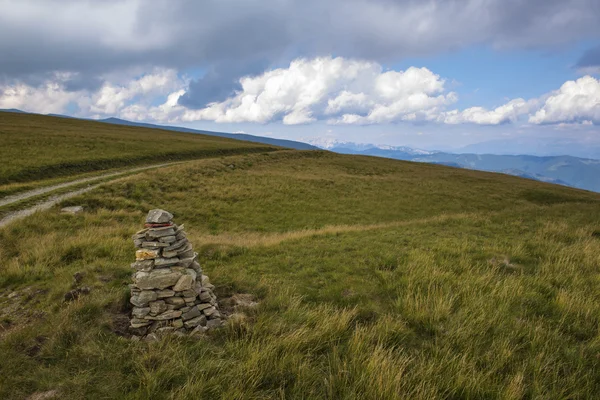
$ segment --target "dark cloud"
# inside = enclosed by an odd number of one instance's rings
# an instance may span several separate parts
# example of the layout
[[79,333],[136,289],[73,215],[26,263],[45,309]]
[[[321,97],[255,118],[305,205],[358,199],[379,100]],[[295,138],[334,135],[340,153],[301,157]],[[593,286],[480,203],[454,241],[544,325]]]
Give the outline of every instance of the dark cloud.
[[[439,0],[435,1],[397,0],[209,0],[154,1],[112,0],[99,2],[72,0],[22,1],[10,0],[0,3],[0,77],[7,79],[31,79],[36,75],[58,70],[76,72],[88,77],[135,67],[205,68],[210,72],[208,77],[194,83],[191,92],[182,101],[191,106],[215,99],[236,88],[235,83],[240,74],[254,73],[253,64],[278,65],[298,56],[310,57],[328,54],[387,62],[478,44],[504,48],[539,48],[569,43],[582,38],[600,37],[600,0]],[[84,83],[73,82],[74,87]]]
[[588,50],[582,55],[578,61],[576,66],[581,68],[586,67],[600,67],[600,44],[598,47],[592,48]]
[[263,60],[259,60],[248,63],[240,63],[233,61],[220,63],[214,66],[201,78],[191,82],[187,91],[184,95],[179,98],[179,104],[189,108],[202,108],[211,102],[220,102],[233,95],[235,91],[241,90],[242,88],[239,82],[239,76],[255,75],[261,73],[268,67],[268,63]]

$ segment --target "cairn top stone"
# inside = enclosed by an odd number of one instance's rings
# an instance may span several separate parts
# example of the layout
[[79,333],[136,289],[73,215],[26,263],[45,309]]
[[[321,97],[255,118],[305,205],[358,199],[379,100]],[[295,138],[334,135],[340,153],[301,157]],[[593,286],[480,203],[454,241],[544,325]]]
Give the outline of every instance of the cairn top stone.
[[146,218],[146,223],[151,224],[160,224],[169,223],[173,220],[173,215],[165,210],[159,209],[150,210]]

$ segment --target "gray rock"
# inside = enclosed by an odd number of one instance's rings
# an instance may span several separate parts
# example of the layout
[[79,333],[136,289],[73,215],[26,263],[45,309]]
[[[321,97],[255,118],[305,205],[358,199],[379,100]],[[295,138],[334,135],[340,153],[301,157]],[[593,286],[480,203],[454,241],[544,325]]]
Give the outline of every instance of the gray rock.
[[[181,259],[179,265],[183,267],[187,268],[193,264],[195,257],[196,256],[192,257]],[[194,253],[195,255],[197,254],[195,253]]]
[[138,307],[145,307],[148,303],[157,299],[157,295],[154,291],[144,290],[139,293],[131,297],[130,302],[134,305]]
[[197,294],[194,289],[190,289],[186,290],[179,293],[185,298],[186,297],[193,297],[197,296]]
[[135,239],[134,242],[134,246],[137,248],[141,248],[144,241],[144,239]]
[[132,316],[136,318],[142,318],[149,314],[151,309],[149,308],[151,307],[134,307],[132,311]]
[[169,246],[167,245],[169,244],[165,243],[150,241],[144,241],[143,243],[142,241],[141,247],[149,249],[158,249],[163,248]]
[[142,339],[146,342],[154,342],[159,341],[158,335],[155,333],[151,333],[147,335],[146,335],[144,339]]
[[203,314],[207,316],[210,316],[216,312],[216,307],[213,306],[209,308],[205,308],[203,311]]
[[173,218],[172,214],[164,210],[160,209],[154,209],[149,211],[147,216],[146,219],[146,223],[152,224],[156,224],[167,223],[171,222]]
[[194,270],[197,274],[198,275],[202,275],[202,270],[200,264],[194,259],[190,266],[189,267]]
[[172,244],[164,249],[164,251],[172,251],[180,249],[184,246],[189,243],[187,240],[188,239],[182,239]]
[[206,286],[206,285],[210,284],[210,281],[208,276],[204,275],[202,275],[201,278],[201,282],[202,286]]
[[61,212],[74,215],[83,212],[84,208],[81,206],[69,206],[71,207],[66,207],[61,209]]
[[207,320],[205,316],[202,315],[189,320],[188,321],[184,321],[184,326],[189,329],[193,328],[197,326],[204,326],[207,324]]
[[157,329],[157,334],[162,335],[173,333],[176,329],[175,327],[171,326],[165,326],[167,327],[162,327]]
[[161,314],[166,311],[167,311],[167,306],[164,300],[157,300],[159,301],[154,301],[149,303],[150,310],[149,313],[154,316]]
[[163,250],[162,255],[163,257],[168,258],[176,257],[177,255],[177,251],[167,251]]
[[184,306],[185,302],[183,298],[179,297],[173,297],[165,299],[165,302],[168,304],[183,306]]
[[178,257],[182,259],[193,258],[195,255],[194,251],[192,249],[190,245],[189,248],[189,249],[178,252]]
[[170,266],[173,266],[178,264],[180,260],[176,257],[172,257],[174,258],[156,258],[154,262],[156,268],[162,268]]
[[176,236],[177,240],[183,240],[187,238],[187,236],[186,234],[183,230],[178,232],[177,231]]
[[143,319],[139,319],[135,318],[131,320],[130,327],[134,329],[145,327],[151,324],[151,321],[150,321]]
[[201,311],[209,308],[213,306],[209,303],[201,303],[203,304],[199,304],[196,306],[199,311]]
[[149,320],[163,321],[171,319],[175,319],[181,317],[182,313],[182,312],[177,310],[173,310],[171,311],[167,311],[163,313],[156,316],[151,316],[145,317]]
[[189,275],[184,275],[179,278],[179,279],[175,285],[173,286],[173,290],[177,292],[185,291],[190,290],[192,286],[194,282],[193,276]]
[[191,331],[190,336],[201,337],[208,329],[207,327],[203,326],[197,326]]
[[147,260],[137,261],[131,264],[131,268],[135,269],[138,271],[148,272],[151,271],[154,266],[154,259],[151,259]]
[[199,296],[200,301],[204,302],[208,302],[212,299],[209,293],[207,292],[202,292]]
[[140,289],[163,289],[175,285],[183,274],[167,269],[159,269],[148,272],[137,272],[134,277],[135,283]]
[[173,228],[167,227],[168,228],[164,228],[150,229],[146,234],[146,238],[149,239],[158,239],[163,237],[172,236],[173,236],[175,232]]
[[177,329],[180,328],[182,328],[184,325],[184,323],[182,319],[176,319],[172,321],[172,326]]
[[185,313],[184,314],[192,309],[192,307],[188,306],[186,306],[179,309],[179,310],[183,312],[181,313]]
[[159,240],[160,242],[165,244],[166,246],[164,247],[166,247],[170,244],[176,242],[176,240],[177,240],[175,236],[163,236],[165,237],[160,237]]
[[192,307],[189,311],[182,314],[182,318],[184,321],[192,319],[202,315],[202,314],[195,306],[193,309]]
[[167,289],[162,290],[156,291],[157,295],[159,299],[165,298],[172,297],[176,294],[175,293],[173,290]]
[[212,320],[208,320],[206,326],[209,329],[216,328],[222,325],[222,321],[219,319],[210,319]]

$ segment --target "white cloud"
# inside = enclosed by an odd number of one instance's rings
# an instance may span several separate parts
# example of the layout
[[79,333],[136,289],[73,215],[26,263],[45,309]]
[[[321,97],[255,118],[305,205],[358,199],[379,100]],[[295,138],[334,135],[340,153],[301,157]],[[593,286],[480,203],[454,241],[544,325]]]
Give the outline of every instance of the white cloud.
[[332,123],[378,123],[399,120],[411,120],[432,119],[439,107],[457,101],[454,93],[444,93],[444,80],[427,69],[411,67],[404,71],[393,71],[383,72],[379,63],[341,58],[322,57],[310,60],[300,59],[293,61],[288,68],[280,68],[255,77],[246,77],[239,80],[242,88],[236,95],[222,102],[209,104],[205,109],[185,112],[182,118],[186,121],[199,120],[211,120],[217,122],[252,122],[265,123],[281,118],[284,124],[300,124],[312,122],[325,115],[329,115]]
[[529,101],[519,98],[510,101],[503,105],[492,110],[488,110],[482,107],[472,107],[462,111],[454,110],[444,113],[440,117],[441,121],[450,124],[474,123],[484,125],[496,125],[508,122],[515,122],[519,116],[527,114],[531,111],[537,102],[536,100]]
[[70,93],[65,91],[60,81],[60,76],[56,75],[54,81],[48,81],[38,87],[32,87],[22,83],[18,83],[14,85],[0,87],[0,108],[8,109],[13,108],[25,110],[40,113],[59,113],[64,111],[68,103],[76,99],[78,94],[72,92]]
[[600,81],[590,76],[585,76],[573,81],[568,81],[563,84],[559,90],[553,92],[548,96],[540,109],[528,119],[530,123],[539,124],[567,123],[572,122],[589,123],[590,121],[596,124],[600,124]]

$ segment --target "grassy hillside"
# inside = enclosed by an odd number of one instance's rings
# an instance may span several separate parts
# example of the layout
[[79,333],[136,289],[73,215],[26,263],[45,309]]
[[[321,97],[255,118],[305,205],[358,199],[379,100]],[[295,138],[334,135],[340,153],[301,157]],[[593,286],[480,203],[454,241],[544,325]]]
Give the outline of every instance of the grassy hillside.
[[[38,391],[57,390],[64,399],[94,398],[349,399],[450,399],[595,398],[600,390],[600,195],[503,175],[391,160],[320,152],[283,152],[201,160],[127,177],[65,204],[85,206],[86,212],[78,216],[61,215],[57,209],[36,215],[0,230],[0,354],[0,399],[19,399]],[[251,293],[260,304],[201,340],[168,338],[152,343],[134,342],[117,335],[119,316],[125,315],[134,249],[129,237],[141,227],[146,211],[157,206],[173,212],[178,223],[183,223],[221,300],[235,293]],[[83,283],[93,290],[76,302],[63,303],[63,294],[71,288],[74,272],[85,272]]]
[[105,169],[157,162],[189,159],[219,155],[225,155],[274,150],[278,147],[210,136],[128,126],[111,125],[98,122],[21,113],[1,112],[0,117],[0,144],[3,156],[0,168],[0,185],[18,182],[24,182]]

